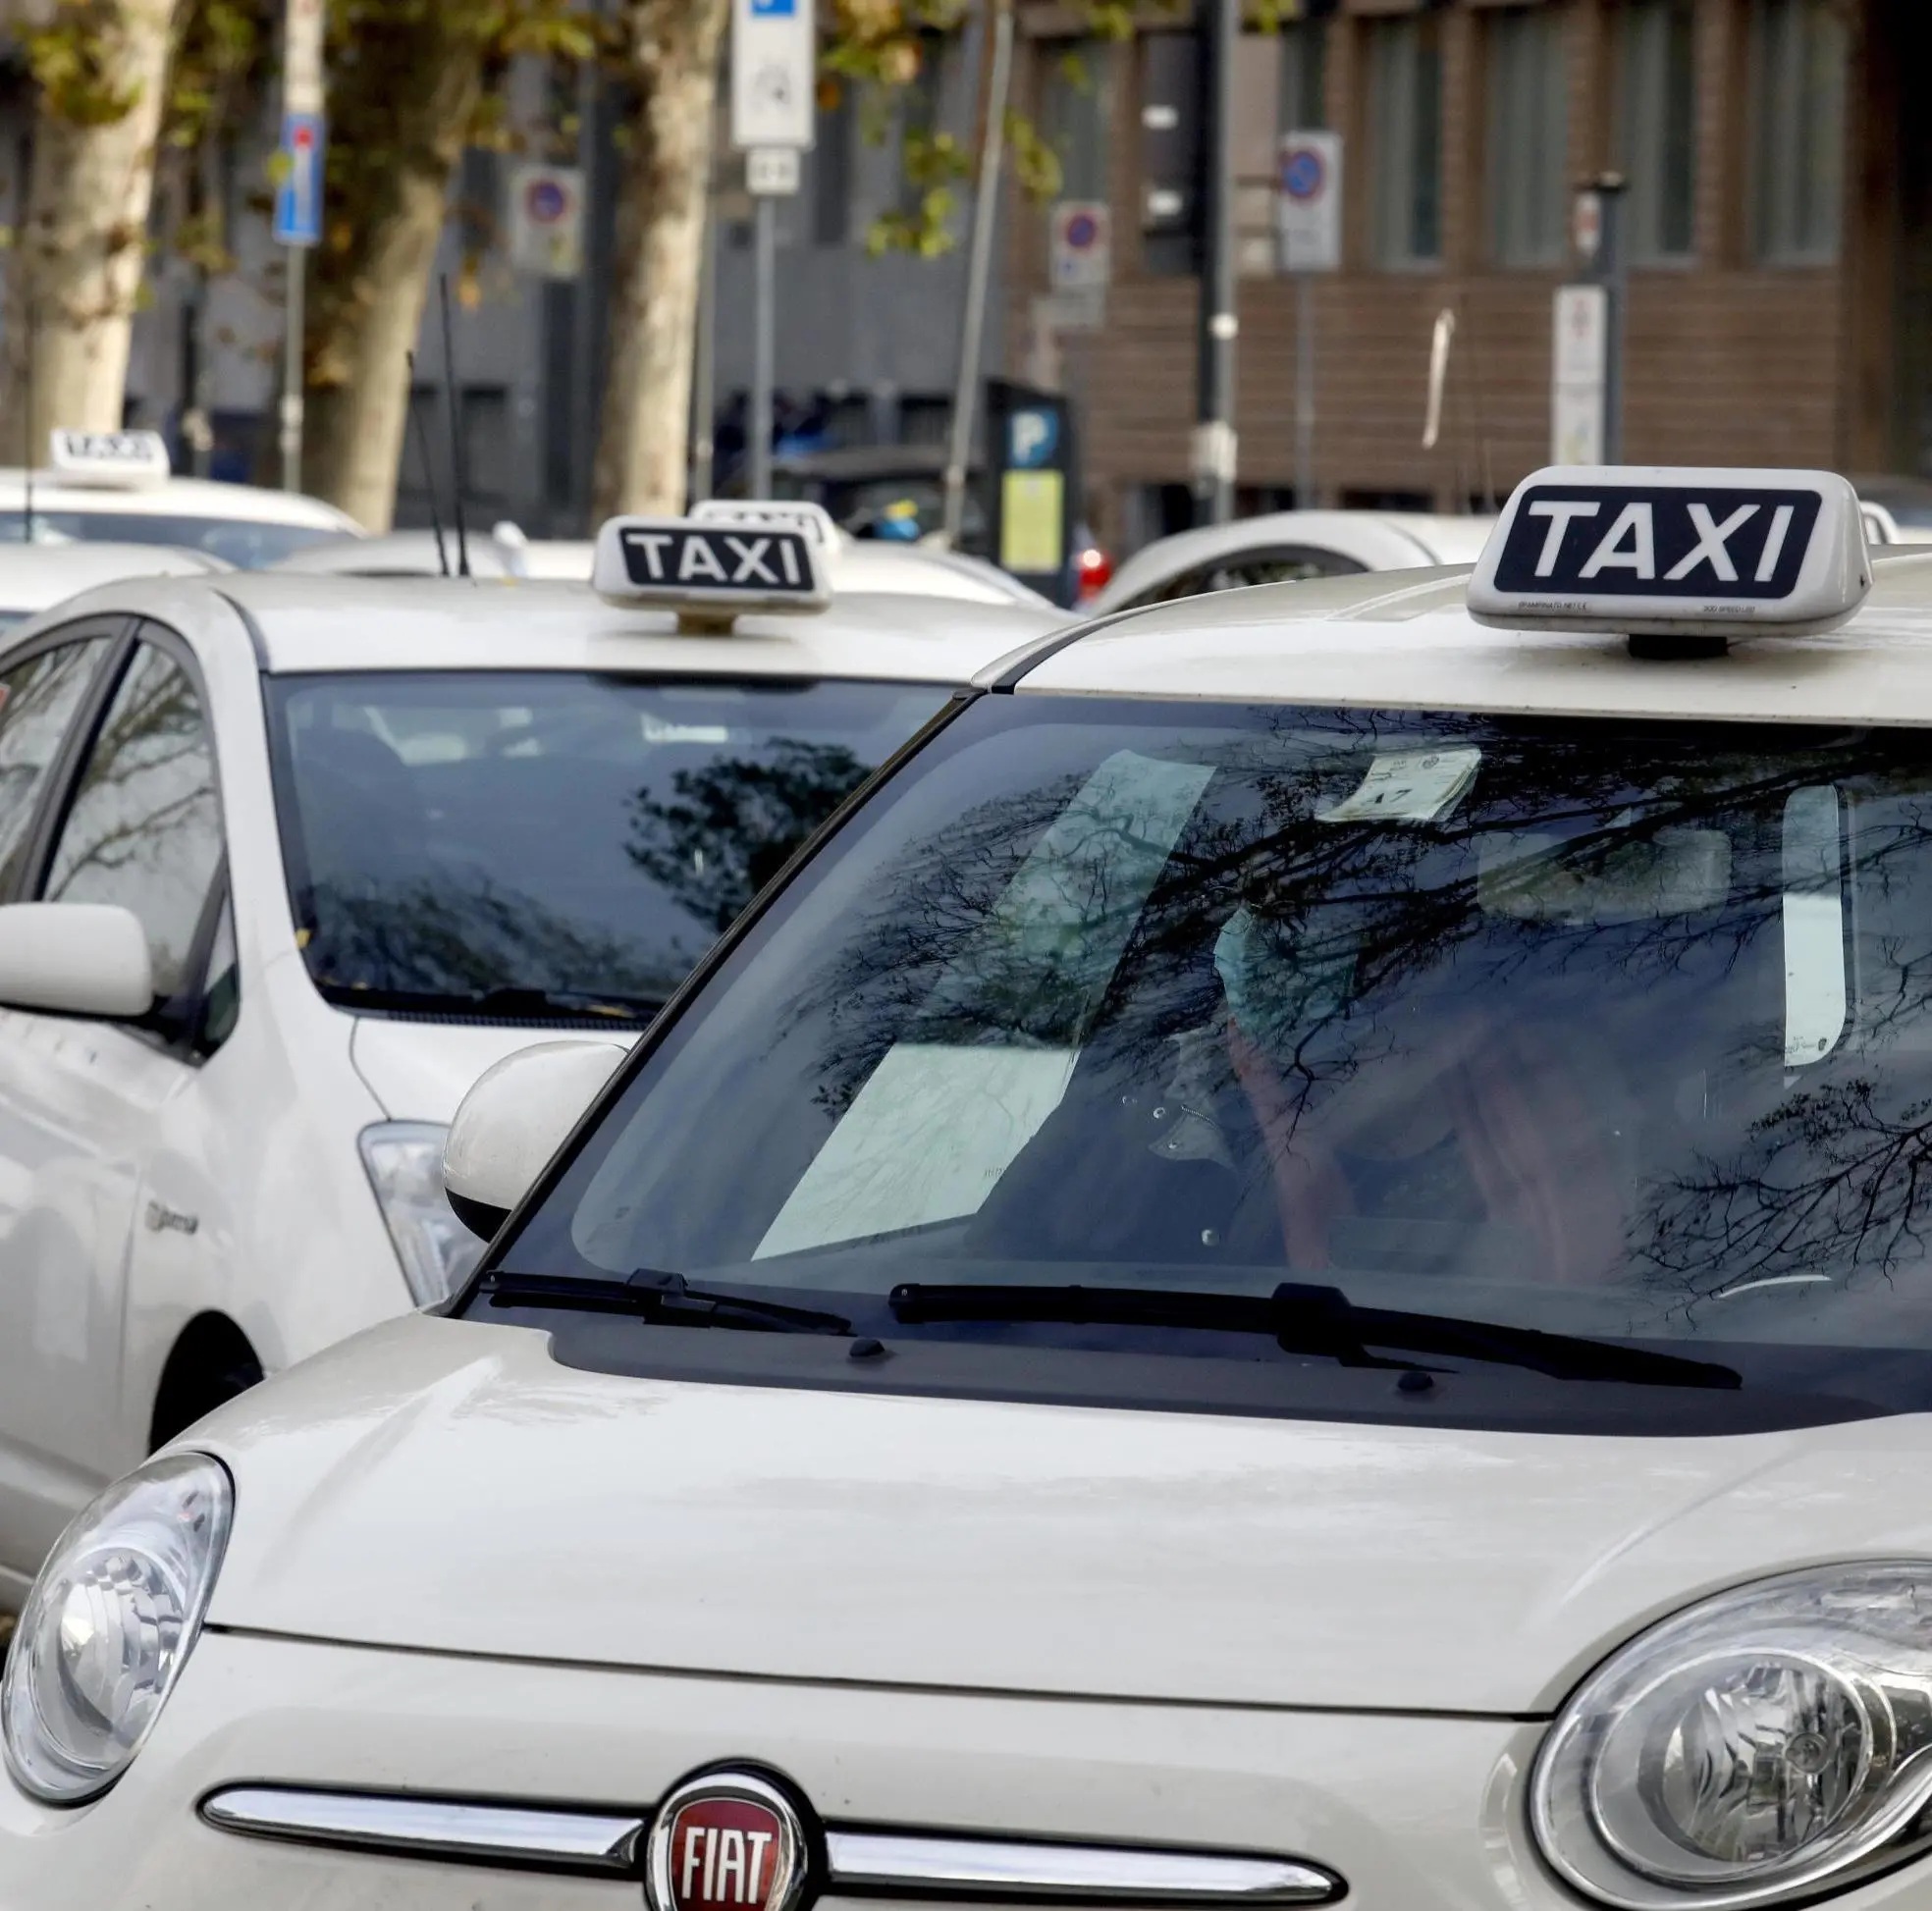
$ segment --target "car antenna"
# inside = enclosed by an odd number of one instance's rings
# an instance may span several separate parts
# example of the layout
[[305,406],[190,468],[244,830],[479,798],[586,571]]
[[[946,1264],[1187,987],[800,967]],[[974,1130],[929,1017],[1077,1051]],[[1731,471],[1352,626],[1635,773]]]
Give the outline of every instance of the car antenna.
[[452,461],[454,492],[453,511],[458,557],[458,575],[467,579],[472,575],[468,556],[464,507],[465,472],[462,446],[460,390],[455,361],[448,274],[443,272],[439,277],[445,380],[452,444]]
[[411,350],[404,353],[410,382],[408,411],[423,466],[429,512],[441,575],[448,579],[451,571],[438,503],[436,481],[428,437],[417,399],[415,372],[415,353]]
[[34,521],[34,469],[33,447],[35,397],[35,333],[38,303],[29,297],[25,310],[26,326],[24,375],[24,462],[23,546],[29,547],[33,544]]

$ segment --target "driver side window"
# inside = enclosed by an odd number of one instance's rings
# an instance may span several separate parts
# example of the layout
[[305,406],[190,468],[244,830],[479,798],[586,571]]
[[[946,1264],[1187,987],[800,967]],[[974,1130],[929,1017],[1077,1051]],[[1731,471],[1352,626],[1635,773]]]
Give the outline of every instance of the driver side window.
[[43,892],[45,900],[119,904],[133,911],[146,930],[158,1002],[172,998],[194,980],[188,971],[212,883],[221,865],[223,846],[212,741],[198,693],[186,671],[166,652],[145,643],[134,652],[85,762],[59,836]]

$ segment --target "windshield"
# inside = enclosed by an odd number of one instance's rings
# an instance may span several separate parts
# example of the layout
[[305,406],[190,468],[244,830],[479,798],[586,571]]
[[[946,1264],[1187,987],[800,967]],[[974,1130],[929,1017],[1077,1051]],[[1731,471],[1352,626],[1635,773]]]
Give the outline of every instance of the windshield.
[[[1734,1403],[1772,1392],[1821,1415],[1932,1405],[1932,744],[1921,734],[1195,707],[1023,697],[983,697],[929,742],[761,921],[664,1041],[500,1260],[504,1271],[606,1283],[636,1274],[813,1306],[900,1351],[944,1336],[952,1390],[1163,1402],[1149,1356],[1185,1356],[1188,1407],[1306,1412],[1311,1342],[1190,1328],[1185,1297],[1241,1295],[1388,1312],[1349,1338],[1369,1348],[1443,1344],[1401,1320],[1471,1321],[1682,1354],[1687,1386],[1727,1370]],[[1501,1339],[1497,1360],[1413,1355],[1473,1416],[1529,1383]],[[978,1283],[1033,1290],[1010,1306],[931,1294]],[[1130,1289],[1165,1295],[1153,1319],[1113,1320]],[[1640,1393],[1578,1381],[1553,1387],[1563,1401]],[[1377,1412],[1400,1417],[1386,1374],[1373,1375]],[[1081,1376],[1099,1354],[1115,1360],[1105,1385]]]
[[[250,520],[130,511],[93,512],[69,509],[44,510],[35,506],[32,523],[35,543],[107,542],[165,546],[197,550],[244,569],[264,567],[299,550],[343,538],[341,529]],[[23,512],[0,512],[0,543],[25,541],[26,522]]]
[[440,672],[292,676],[270,679],[269,702],[284,853],[305,963],[322,993],[345,1006],[530,1019],[649,1017],[757,890],[841,800],[946,701],[939,686],[859,682],[652,683],[576,673]]

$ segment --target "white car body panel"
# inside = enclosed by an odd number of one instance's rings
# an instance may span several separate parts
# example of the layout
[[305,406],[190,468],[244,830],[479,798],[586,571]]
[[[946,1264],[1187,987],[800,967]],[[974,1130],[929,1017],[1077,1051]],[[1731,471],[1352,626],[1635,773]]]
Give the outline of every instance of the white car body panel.
[[[544,1637],[550,1663],[398,1654],[209,1631],[147,1748],[108,1797],[77,1814],[39,1809],[0,1778],[0,1891],[39,1911],[250,1911],[287,1903],[310,1911],[635,1911],[643,1898],[636,1879],[585,1879],[301,1848],[218,1832],[194,1816],[194,1801],[244,1773],[251,1778],[638,1809],[724,1753],[782,1770],[824,1812],[881,1824],[930,1823],[939,1811],[950,1830],[1215,1849],[1322,1850],[1363,1903],[1465,1911],[1559,1911],[1568,1901],[1522,1855],[1511,1821],[1484,1805],[1485,1784],[1533,1747],[1537,1728],[1503,1720],[1321,1715],[1254,1708],[1127,1705],[615,1672],[570,1660],[603,1650],[597,1635],[561,1620]],[[1849,1901],[1854,1911],[1903,1898],[1896,1879]],[[647,1640],[657,1628],[633,1607],[624,1633]],[[826,1911],[882,1902],[826,1895]],[[1385,1831],[1392,1799],[1401,1801],[1400,1836]]]
[[1327,552],[1368,571],[1401,570],[1426,566],[1473,564],[1479,557],[1495,520],[1491,518],[1358,510],[1294,510],[1261,515],[1176,533],[1148,545],[1122,564],[1111,580],[1085,608],[1100,616],[1133,606],[1171,580],[1202,565],[1286,547]]
[[[1138,1700],[1514,1715],[1545,1711],[1619,1637],[1711,1589],[1820,1560],[1932,1550],[1932,1511],[1908,1500],[1932,1451],[1932,1419],[1895,1419],[1702,1440],[1533,1435],[638,1380],[560,1367],[540,1331],[416,1316],[379,1329],[223,1411],[194,1443],[228,1460],[248,1499],[210,1609],[211,1622],[254,1632],[499,1657],[538,1653],[563,1617],[611,1665],[766,1677]],[[476,1497],[485,1479],[492,1509],[516,1508],[514,1548]],[[675,1623],[633,1632],[637,1612],[675,1612]]]
[[96,542],[67,545],[0,545],[0,629],[12,615],[39,612],[78,593],[124,578],[166,575],[198,576],[227,572],[234,568],[213,555],[166,546]]
[[229,1041],[198,1067],[109,1025],[0,1010],[0,1230],[38,1230],[59,1251],[0,1253],[0,1605],[16,1603],[60,1528],[101,1486],[142,1458],[165,1360],[189,1320],[213,1311],[239,1325],[270,1373],[412,1304],[356,1145],[361,1130],[384,1119],[447,1122],[476,1074],[513,1050],[556,1035],[550,1025],[365,1021],[327,1004],[311,985],[297,946],[281,853],[263,708],[261,669],[492,668],[858,677],[959,683],[1018,643],[1051,631],[1056,616],[1016,608],[855,598],[821,618],[752,618],[743,637],[679,638],[668,614],[613,610],[580,586],[501,586],[234,574],[217,579],[126,578],[95,589],[9,632],[9,646],[86,614],[141,614],[176,632],[191,647],[205,679],[227,837],[243,1010]]

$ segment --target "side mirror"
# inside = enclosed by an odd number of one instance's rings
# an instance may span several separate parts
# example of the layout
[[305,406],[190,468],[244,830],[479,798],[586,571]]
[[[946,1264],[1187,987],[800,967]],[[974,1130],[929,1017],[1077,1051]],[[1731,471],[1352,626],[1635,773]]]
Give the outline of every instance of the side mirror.
[[0,1005],[101,1019],[127,1020],[148,1015],[154,1006],[152,966],[145,931],[134,912],[118,905],[58,902],[0,904]]
[[619,1043],[578,1040],[540,1043],[517,1051],[488,1069],[473,1085],[457,1108],[445,1143],[444,1179],[451,1205],[467,1228],[486,1241],[494,1237],[629,1051]]

